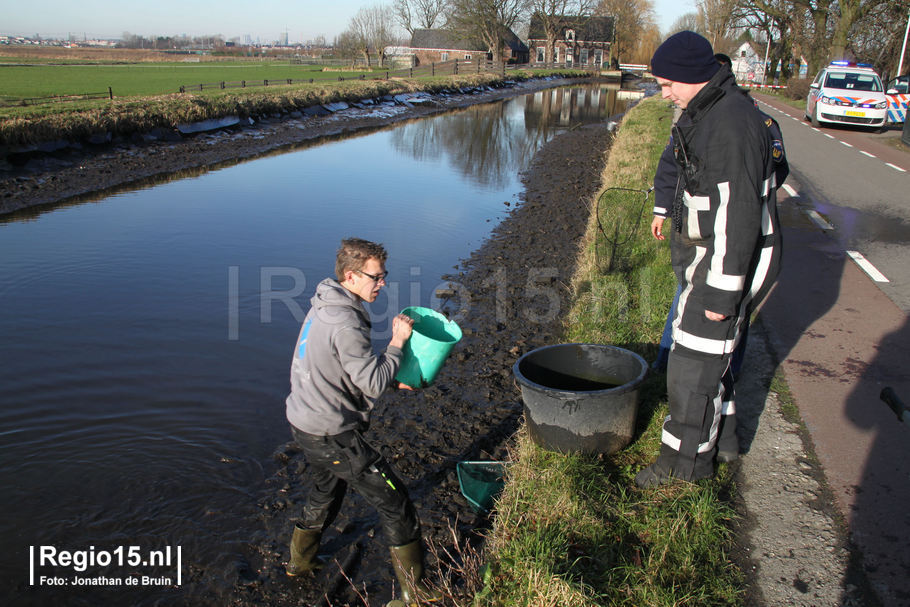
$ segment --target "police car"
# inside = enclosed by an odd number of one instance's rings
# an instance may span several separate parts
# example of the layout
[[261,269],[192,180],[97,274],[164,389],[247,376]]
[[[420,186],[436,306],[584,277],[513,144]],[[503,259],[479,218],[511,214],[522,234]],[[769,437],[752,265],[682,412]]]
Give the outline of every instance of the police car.
[[910,75],[905,75],[892,80],[886,85],[887,115],[888,121],[894,123],[901,123],[905,121],[907,112],[910,105]]
[[811,84],[806,105],[805,116],[817,127],[822,123],[869,126],[875,128],[885,127],[887,102],[881,80],[876,72],[869,65],[843,61],[835,61],[822,69]]

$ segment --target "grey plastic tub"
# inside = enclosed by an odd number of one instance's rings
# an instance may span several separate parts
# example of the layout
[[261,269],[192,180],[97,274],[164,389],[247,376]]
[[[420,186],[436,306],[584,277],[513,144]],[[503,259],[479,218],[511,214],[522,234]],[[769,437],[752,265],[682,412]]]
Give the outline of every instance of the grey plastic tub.
[[525,354],[514,364],[513,373],[520,386],[530,438],[540,447],[561,452],[613,453],[628,445],[633,436],[639,400],[639,389],[648,372],[648,365],[640,355],[618,347],[596,344],[559,344],[538,348]]

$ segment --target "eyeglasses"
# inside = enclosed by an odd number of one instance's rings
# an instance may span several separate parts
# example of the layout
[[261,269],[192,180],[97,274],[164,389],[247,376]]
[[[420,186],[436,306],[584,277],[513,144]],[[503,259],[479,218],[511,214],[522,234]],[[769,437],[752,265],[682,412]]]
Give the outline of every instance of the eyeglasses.
[[375,282],[379,282],[385,280],[389,273],[387,270],[378,275],[374,275],[364,272],[360,270],[355,270],[359,273],[371,279]]

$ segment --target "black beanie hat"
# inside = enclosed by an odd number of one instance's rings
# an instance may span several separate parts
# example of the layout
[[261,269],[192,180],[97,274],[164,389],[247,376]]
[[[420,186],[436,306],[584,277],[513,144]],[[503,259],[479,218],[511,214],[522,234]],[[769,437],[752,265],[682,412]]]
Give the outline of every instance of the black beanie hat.
[[709,81],[719,69],[719,65],[715,57],[710,43],[703,36],[691,31],[683,31],[673,35],[663,42],[655,52],[651,60],[651,72],[654,76],[675,82],[690,83],[700,83]]

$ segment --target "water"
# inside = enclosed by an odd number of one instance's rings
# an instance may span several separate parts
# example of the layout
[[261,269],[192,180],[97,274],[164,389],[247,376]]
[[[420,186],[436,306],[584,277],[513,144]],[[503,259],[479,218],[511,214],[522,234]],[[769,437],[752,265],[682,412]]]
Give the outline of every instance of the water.
[[[175,602],[224,604],[251,547],[260,533],[256,502],[274,465],[270,454],[289,438],[284,409],[291,353],[299,326],[317,282],[331,274],[339,239],[353,235],[384,243],[389,251],[389,286],[371,307],[379,339],[389,339],[389,318],[407,305],[435,306],[434,290],[447,284],[441,278],[480,245],[506,211],[518,202],[520,175],[540,145],[566,127],[603,119],[621,110],[613,88],[592,86],[548,91],[413,122],[363,136],[327,142],[76,205],[0,219],[0,386],[0,482],[4,515],[0,521],[0,592],[15,604],[166,604]],[[151,580],[133,587],[93,589],[52,586],[40,576],[129,579],[148,574]],[[76,568],[38,559],[42,547],[110,558],[110,564]]]

